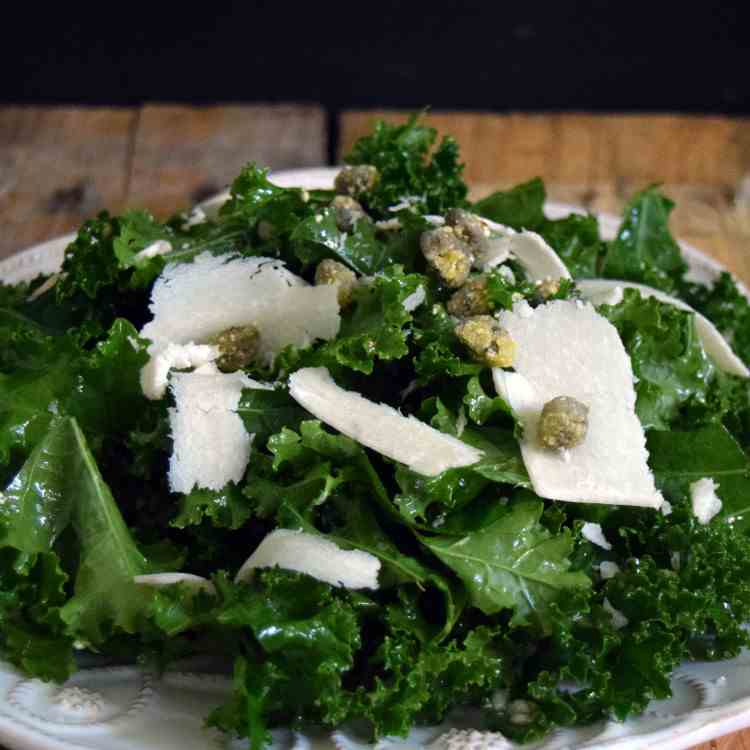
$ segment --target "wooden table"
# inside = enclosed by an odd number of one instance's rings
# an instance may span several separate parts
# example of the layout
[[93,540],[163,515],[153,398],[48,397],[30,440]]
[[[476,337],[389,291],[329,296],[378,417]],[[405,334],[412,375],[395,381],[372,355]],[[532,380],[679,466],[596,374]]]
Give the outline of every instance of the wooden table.
[[[167,106],[116,109],[0,108],[0,257],[70,230],[102,208],[147,207],[163,217],[225,187],[243,164],[251,160],[276,168],[325,164],[329,153],[343,154],[379,115],[401,116],[397,113],[344,112],[336,124],[338,144],[330,144],[327,115],[320,106],[266,105],[198,108]],[[468,179],[476,196],[539,175],[546,180],[550,198],[571,202],[596,211],[619,211],[632,191],[658,180],[677,204],[672,225],[676,235],[707,251],[750,283],[750,120],[713,117],[567,114],[541,115],[466,113],[432,113],[426,119],[444,133],[454,134],[461,145]],[[750,750],[750,730],[699,746],[701,750]]]

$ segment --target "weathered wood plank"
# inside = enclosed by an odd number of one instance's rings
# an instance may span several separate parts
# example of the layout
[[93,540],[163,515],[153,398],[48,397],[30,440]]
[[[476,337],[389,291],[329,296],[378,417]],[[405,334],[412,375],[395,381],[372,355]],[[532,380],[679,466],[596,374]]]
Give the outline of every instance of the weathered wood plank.
[[295,166],[318,166],[326,162],[327,143],[325,114],[321,107],[302,105],[276,105],[190,107],[160,105],[144,107],[140,112],[134,148],[128,202],[131,206],[146,207],[163,216],[184,208],[223,189],[237,175],[244,164],[251,161],[276,169]]
[[31,244],[59,235],[77,227],[83,220],[105,207],[116,209],[122,207],[127,187],[128,156],[136,115],[133,109],[38,107],[0,108],[0,258],[5,257]]
[[[461,144],[467,179],[478,196],[538,176],[544,177],[550,198],[581,205],[592,210],[620,213],[629,194],[653,182],[662,182],[667,193],[677,202],[672,221],[674,234],[711,254],[748,282],[750,277],[750,119],[682,116],[586,115],[501,115],[469,113],[430,113],[425,120],[443,133],[453,134]],[[368,132],[376,117],[403,118],[405,113],[353,112],[342,115],[340,154],[346,153],[356,138]]]

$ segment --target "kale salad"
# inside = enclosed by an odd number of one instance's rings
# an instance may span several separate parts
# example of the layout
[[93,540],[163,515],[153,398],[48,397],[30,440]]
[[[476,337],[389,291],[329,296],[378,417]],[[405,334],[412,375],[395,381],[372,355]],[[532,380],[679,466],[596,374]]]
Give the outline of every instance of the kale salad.
[[274,727],[358,723],[378,739],[471,707],[478,725],[520,742],[540,738],[554,728],[629,717],[670,693],[670,673],[685,659],[728,659],[748,645],[750,614],[750,305],[728,273],[707,286],[693,282],[668,225],[671,202],[654,185],[631,197],[615,239],[604,241],[594,215],[544,216],[545,186],[537,179],[470,203],[456,142],[413,119],[402,125],[380,123],[354,146],[331,191],[280,187],[256,164],[244,167],[219,211],[197,210],[161,222],[144,210],[86,221],[67,250],[61,272],[0,290],[0,656],[30,676],[61,683],[74,672],[80,652],[160,670],[199,655],[233,670],[233,694],[206,717],[209,725],[242,737],[260,750]]

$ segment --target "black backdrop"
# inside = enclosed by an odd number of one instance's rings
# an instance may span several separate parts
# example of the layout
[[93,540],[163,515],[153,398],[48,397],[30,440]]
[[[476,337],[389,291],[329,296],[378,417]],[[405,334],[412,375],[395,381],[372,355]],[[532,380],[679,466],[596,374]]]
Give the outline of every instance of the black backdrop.
[[5,0],[0,38],[0,102],[134,104],[144,101],[315,101],[334,111],[348,107],[422,107],[503,110],[648,110],[750,114],[750,3],[597,2],[439,2],[301,3],[205,2],[201,5],[102,1],[92,6],[61,0],[22,4]]

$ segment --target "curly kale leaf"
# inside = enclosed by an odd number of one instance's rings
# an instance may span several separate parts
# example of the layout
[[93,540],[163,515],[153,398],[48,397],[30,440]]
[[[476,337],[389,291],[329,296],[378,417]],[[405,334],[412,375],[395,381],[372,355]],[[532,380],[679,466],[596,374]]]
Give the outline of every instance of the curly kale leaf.
[[392,208],[407,199],[411,201],[412,209],[425,214],[442,214],[453,207],[466,205],[467,187],[462,178],[463,166],[459,161],[459,149],[454,139],[445,136],[436,149],[437,131],[433,128],[418,124],[418,116],[414,115],[404,124],[392,125],[382,121],[377,122],[372,134],[359,139],[344,160],[348,164],[372,164],[378,169],[380,177],[374,189],[360,198],[373,218],[386,219],[393,216]]
[[678,416],[680,409],[689,402],[706,403],[716,368],[705,353],[695,330],[693,315],[652,299],[643,300],[636,290],[626,290],[624,300],[616,306],[602,306],[598,310],[615,325],[631,359],[634,373],[638,380],[636,387],[638,416],[645,428],[667,429]]
[[518,230],[525,229],[534,230],[542,224],[545,220],[543,209],[546,198],[546,193],[544,182],[539,178],[535,178],[527,182],[520,184],[507,191],[498,191],[480,200],[473,205],[473,210],[491,220]]
[[623,220],[615,239],[609,244],[603,266],[603,275],[609,278],[621,279],[643,283],[671,293],[677,289],[687,268],[680,251],[668,228],[668,217],[675,204],[652,186],[634,196],[626,207]]
[[570,569],[570,556],[573,550],[573,539],[567,529],[554,536],[539,522],[544,508],[542,502],[520,502],[510,507],[507,513],[486,527],[459,538],[443,537],[429,538],[422,536],[421,541],[450,568],[455,571],[467,588],[472,604],[490,616],[508,608],[513,611],[511,625],[523,625],[533,621],[547,632],[554,617],[549,605],[567,594],[567,590],[590,587],[590,581],[585,574]]
[[446,511],[460,509],[475,499],[491,484],[529,487],[529,480],[521,456],[517,441],[510,429],[487,427],[480,430],[466,427],[459,434],[456,419],[439,400],[434,405],[435,413],[431,420],[432,426],[444,432],[454,435],[473,447],[482,451],[482,457],[477,463],[463,468],[449,469],[433,477],[421,475],[403,466],[397,466],[395,478],[400,491],[395,498],[395,502],[404,520],[411,525],[429,523],[429,529],[439,532]]
[[216,621],[227,627],[247,629],[250,635],[245,656],[239,657],[235,670],[235,693],[230,702],[213,713],[208,721],[213,725],[254,739],[254,750],[265,743],[265,724],[296,723],[300,718],[336,725],[348,716],[350,699],[342,684],[343,678],[353,667],[355,655],[362,643],[356,609],[348,593],[300,574],[276,569],[258,572],[249,584],[233,585],[218,577],[216,582],[222,602]]

